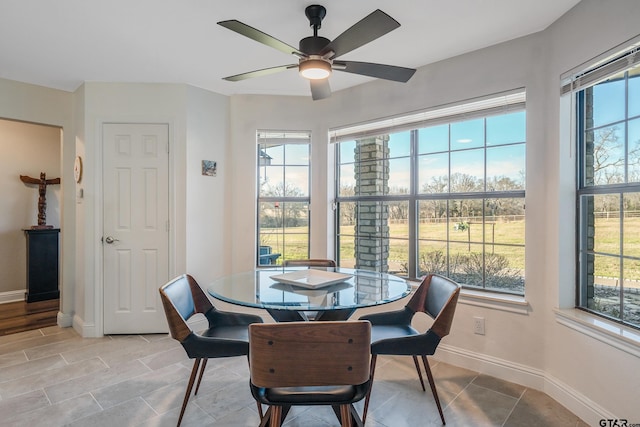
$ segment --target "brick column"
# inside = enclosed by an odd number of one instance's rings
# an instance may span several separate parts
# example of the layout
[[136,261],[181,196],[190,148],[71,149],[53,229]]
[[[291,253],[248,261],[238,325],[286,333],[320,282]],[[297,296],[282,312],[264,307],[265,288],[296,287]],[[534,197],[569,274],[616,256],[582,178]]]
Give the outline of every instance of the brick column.
[[[388,272],[389,242],[388,206],[380,202],[368,201],[359,201],[356,209],[355,242],[355,268],[384,272]],[[376,196],[388,194],[389,168],[388,159],[389,151],[387,135],[383,135],[356,141],[355,156],[356,162],[355,166],[356,194],[363,196]]]

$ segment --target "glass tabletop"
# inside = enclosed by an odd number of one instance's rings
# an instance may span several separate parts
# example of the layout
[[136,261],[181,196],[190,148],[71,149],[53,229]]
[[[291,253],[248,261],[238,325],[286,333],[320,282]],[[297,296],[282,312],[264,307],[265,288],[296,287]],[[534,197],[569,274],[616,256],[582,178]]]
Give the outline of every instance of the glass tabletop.
[[[389,274],[344,268],[334,268],[278,267],[261,269],[226,276],[216,280],[208,286],[208,293],[219,300],[238,305],[275,310],[299,310],[320,311],[363,308],[388,303],[402,298],[410,293],[411,285],[404,279]],[[318,274],[314,276],[309,285],[304,284],[300,286],[291,284],[295,280],[285,280],[290,273],[314,270],[321,272],[333,272],[347,275],[344,281],[314,288],[312,282],[322,282],[324,277]],[[327,283],[335,282],[332,275],[327,275]],[[282,276],[275,279],[271,276]]]

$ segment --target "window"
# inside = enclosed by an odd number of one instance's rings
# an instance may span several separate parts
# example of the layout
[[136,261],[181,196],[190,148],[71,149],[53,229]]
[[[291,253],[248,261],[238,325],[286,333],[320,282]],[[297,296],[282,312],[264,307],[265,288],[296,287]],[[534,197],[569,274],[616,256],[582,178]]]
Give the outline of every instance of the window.
[[[640,328],[640,68],[628,68],[614,72],[594,85],[584,84],[575,95],[577,119],[576,135],[578,158],[577,198],[578,254],[578,306],[594,313],[628,325]],[[611,65],[615,60],[604,64],[604,68]],[[631,63],[625,61],[625,68]]]
[[336,253],[340,265],[395,273],[415,278],[431,272],[450,276],[468,288],[524,294],[524,219],[526,118],[524,107],[525,92],[519,91],[508,95],[335,131],[333,137],[336,147]]
[[258,235],[257,266],[280,265],[284,259],[309,258],[309,213],[310,191],[310,140],[311,136],[309,132],[278,131],[257,131],[258,196],[257,211],[258,224],[257,231]]

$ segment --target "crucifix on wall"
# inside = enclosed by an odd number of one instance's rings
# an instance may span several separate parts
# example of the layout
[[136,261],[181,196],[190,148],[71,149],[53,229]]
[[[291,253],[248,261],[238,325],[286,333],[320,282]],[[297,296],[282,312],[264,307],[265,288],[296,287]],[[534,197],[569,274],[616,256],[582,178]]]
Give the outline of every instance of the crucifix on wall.
[[20,180],[26,184],[37,184],[39,192],[38,207],[38,226],[32,226],[33,229],[53,228],[54,227],[46,224],[46,190],[48,185],[60,184],[60,178],[46,179],[46,174],[41,171],[39,179],[23,175],[20,175]]

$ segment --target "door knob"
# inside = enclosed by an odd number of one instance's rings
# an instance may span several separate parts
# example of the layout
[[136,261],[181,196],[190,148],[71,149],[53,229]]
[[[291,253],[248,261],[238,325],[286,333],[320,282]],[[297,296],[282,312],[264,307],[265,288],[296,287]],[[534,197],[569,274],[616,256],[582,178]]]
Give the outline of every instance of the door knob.
[[114,237],[109,236],[105,238],[105,242],[108,244],[111,244],[117,241],[120,241],[117,239],[112,238]]

